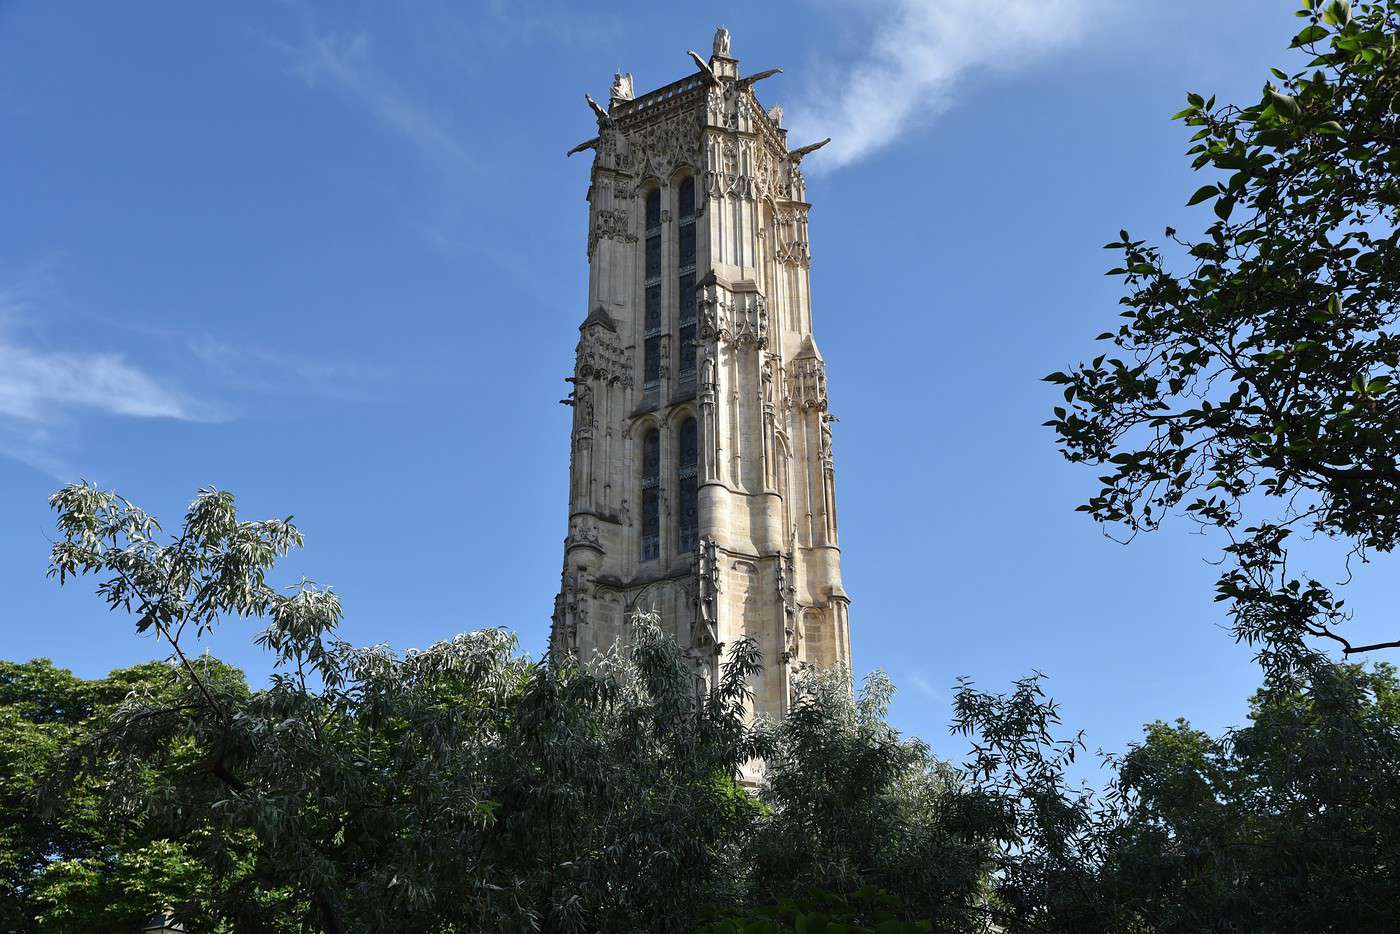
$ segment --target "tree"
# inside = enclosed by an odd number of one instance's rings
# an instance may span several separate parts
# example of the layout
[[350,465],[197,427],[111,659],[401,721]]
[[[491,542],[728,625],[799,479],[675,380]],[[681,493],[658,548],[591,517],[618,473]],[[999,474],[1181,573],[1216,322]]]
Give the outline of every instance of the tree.
[[[110,809],[139,816],[209,873],[208,905],[175,904],[177,915],[194,918],[204,911],[239,929],[269,929],[288,920],[332,933],[367,930],[683,930],[698,907],[736,897],[732,859],[755,812],[728,790],[741,764],[764,751],[743,718],[758,654],[748,641],[733,646],[716,691],[696,705],[688,667],[677,648],[644,619],[638,620],[628,659],[616,657],[589,671],[567,658],[525,659],[508,633],[486,629],[399,656],[382,647],[355,649],[334,636],[342,611],[334,591],[305,582],[284,594],[267,582],[276,559],[302,540],[291,520],[239,521],[230,494],[206,489],[192,503],[180,532],[163,544],[157,521],[115,494],[76,484],[52,497],[62,538],[53,548],[52,572],[62,582],[79,573],[101,574],[98,591],[112,607],[133,613],[137,632],[153,631],[169,646],[178,686],[159,695],[133,695],[116,712],[117,729],[99,738],[91,751],[116,763],[103,789]],[[188,652],[189,643],[231,616],[266,620],[257,642],[273,654],[276,667],[268,686],[253,692],[217,664]]]
[[1113,796],[1119,808],[1112,851],[1105,863],[1104,885],[1156,931],[1241,930],[1291,932],[1384,932],[1400,926],[1400,869],[1393,856],[1400,848],[1400,685],[1393,667],[1381,664],[1370,670],[1355,665],[1337,666],[1301,687],[1289,680],[1267,682],[1251,701],[1250,725],[1217,738],[1205,735],[1182,721],[1149,725],[1145,741],[1118,760]]
[[975,740],[961,785],[978,834],[995,847],[988,913],[1006,932],[1170,934],[1241,931],[1280,934],[1394,931],[1400,922],[1400,772],[1400,684],[1394,668],[1381,663],[1370,670],[1358,665],[1330,665],[1299,680],[1291,672],[1270,676],[1251,701],[1250,725],[1212,737],[1181,721],[1147,725],[1144,740],[1120,756],[1103,756],[1110,777],[1103,793],[1069,783],[1066,770],[1083,744],[1077,736],[1057,737],[1058,713],[1036,677],[1023,680],[1008,694],[984,693],[965,683],[957,693],[955,726]]
[[993,848],[985,827],[967,812],[962,775],[932,756],[923,741],[902,738],[885,720],[894,687],[882,673],[873,673],[854,698],[847,672],[805,672],[789,714],[771,727],[765,779],[758,798],[766,809],[743,861],[753,872],[753,900],[782,908],[784,899],[800,893],[823,893],[828,897],[858,899],[851,907],[876,905],[857,894],[877,890],[889,894],[901,919],[921,919],[934,925],[929,930],[964,931],[980,917]]
[[[507,633],[487,629],[400,656],[383,647],[356,650],[333,637],[340,610],[332,592],[307,583],[283,595],[265,580],[281,545],[301,538],[289,521],[241,522],[227,493],[202,492],[167,545],[153,520],[116,495],[77,485],[54,496],[63,537],[53,548],[54,574],[101,573],[98,592],[168,641],[170,660],[85,683],[40,662],[0,669],[0,743],[38,755],[33,773],[49,777],[50,820],[37,821],[19,768],[0,776],[0,815],[11,829],[5,909],[17,930],[69,931],[122,926],[164,906],[199,928],[220,931],[629,931],[846,929],[964,932],[1179,932],[1241,928],[1262,931],[1394,929],[1400,896],[1400,691],[1393,670],[1317,664],[1269,674],[1249,728],[1212,739],[1183,725],[1150,727],[1146,741],[1116,760],[1109,793],[1099,795],[1067,778],[1083,741],[1059,735],[1058,710],[1033,677],[1002,695],[959,686],[953,727],[973,742],[961,769],[934,760],[921,742],[904,740],[884,720],[892,688],[878,675],[855,697],[844,672],[808,673],[782,722],[751,725],[744,716],[758,656],[748,641],[734,646],[713,695],[695,699],[687,659],[648,619],[636,620],[630,646],[585,668],[569,657],[523,658]],[[186,650],[185,639],[238,612],[267,618],[258,640],[278,661],[268,685],[251,691],[238,671]],[[756,800],[735,783],[741,766],[761,757],[768,769]]]
[[1338,539],[1358,557],[1393,551],[1400,537],[1400,394],[1394,390],[1400,359],[1397,295],[1400,290],[1400,97],[1400,9],[1392,2],[1305,2],[1298,15],[1307,23],[1292,42],[1309,60],[1297,71],[1274,69],[1258,103],[1238,107],[1193,93],[1177,118],[1194,128],[1193,167],[1221,174],[1192,195],[1188,204],[1211,204],[1215,219],[1199,239],[1181,239],[1168,227],[1166,234],[1189,259],[1124,232],[1106,247],[1124,256],[1111,273],[1125,282],[1123,324],[1099,337],[1117,349],[1046,378],[1063,388],[1065,402],[1049,421],[1068,460],[1106,467],[1099,491],[1080,507],[1097,520],[1135,532],[1153,529],[1177,510],[1229,534],[1228,562],[1218,581],[1218,599],[1229,601],[1237,637],[1259,646],[1266,662],[1285,667],[1303,664],[1305,646],[1328,641],[1348,655],[1399,646],[1400,639],[1357,645],[1339,631],[1348,611],[1328,586],[1288,568],[1287,538],[1299,529]]
[[180,858],[177,845],[156,838],[140,817],[104,808],[103,788],[132,779],[118,774],[122,765],[111,756],[95,753],[99,738],[113,730],[118,709],[130,696],[162,694],[176,682],[172,671],[163,664],[148,664],[115,671],[103,679],[84,681],[42,659],[22,664],[0,661],[0,929],[20,932],[135,928],[150,915],[152,907],[175,901],[197,902],[202,881],[197,867]]

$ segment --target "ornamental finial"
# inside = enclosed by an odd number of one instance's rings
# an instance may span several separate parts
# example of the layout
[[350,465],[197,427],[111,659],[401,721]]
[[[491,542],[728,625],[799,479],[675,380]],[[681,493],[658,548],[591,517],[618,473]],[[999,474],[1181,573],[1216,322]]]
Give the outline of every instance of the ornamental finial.
[[716,29],[713,42],[713,54],[717,56],[730,57],[731,44],[729,31],[725,27],[721,26]]

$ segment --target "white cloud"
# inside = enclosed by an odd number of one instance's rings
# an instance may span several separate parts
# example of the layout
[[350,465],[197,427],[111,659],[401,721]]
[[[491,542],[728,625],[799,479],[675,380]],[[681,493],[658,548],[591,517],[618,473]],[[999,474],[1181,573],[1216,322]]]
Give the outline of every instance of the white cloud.
[[16,340],[7,330],[26,316],[28,303],[19,289],[0,289],[0,417],[43,423],[69,409],[87,409],[123,416],[207,421],[211,415],[181,393],[163,384],[116,353],[41,349]]
[[210,406],[192,398],[116,353],[47,348],[15,336],[26,322],[30,301],[22,288],[0,289],[0,453],[53,475],[69,479],[74,471],[56,451],[71,446],[76,434],[75,417],[96,414],[134,418],[159,418],[192,421],[216,421],[220,415]]
[[201,419],[184,399],[117,355],[101,353],[48,352],[7,343],[0,337],[0,414],[28,420],[41,420],[57,409],[72,407],[88,408],[126,416]]
[[1095,0],[890,0],[869,20],[878,24],[861,60],[823,77],[824,84],[790,112],[791,137],[796,145],[830,135],[832,143],[811,158],[814,167],[831,169],[852,163],[894,142],[901,134],[926,124],[952,104],[954,90],[972,71],[1017,69],[1079,37]]
[[930,684],[928,680],[916,673],[910,673],[907,678],[908,682],[921,693],[931,699],[943,701],[947,699],[947,695]]
[[431,160],[457,168],[471,168],[473,161],[467,149],[441,120],[407,94],[389,77],[375,67],[370,58],[369,35],[363,31],[347,34],[309,31],[304,42],[291,44],[278,40],[269,40],[272,45],[286,55],[293,71],[309,87],[329,86],[365,106],[381,125],[406,140]]

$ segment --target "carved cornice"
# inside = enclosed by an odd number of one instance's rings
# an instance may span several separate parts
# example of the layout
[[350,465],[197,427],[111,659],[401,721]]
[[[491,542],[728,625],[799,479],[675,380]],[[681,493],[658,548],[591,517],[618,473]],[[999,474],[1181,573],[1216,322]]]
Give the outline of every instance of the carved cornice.
[[617,124],[629,130],[638,122],[651,118],[654,114],[674,110],[694,92],[703,91],[708,85],[699,74],[693,74],[629,101],[616,103],[609,111],[610,118]]

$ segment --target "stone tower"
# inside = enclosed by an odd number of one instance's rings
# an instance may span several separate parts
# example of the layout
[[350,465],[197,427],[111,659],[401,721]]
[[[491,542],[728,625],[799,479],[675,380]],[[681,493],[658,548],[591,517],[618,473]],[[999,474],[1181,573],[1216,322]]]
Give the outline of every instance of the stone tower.
[[698,71],[649,93],[634,96],[631,75],[616,75],[607,109],[585,96],[597,119],[598,134],[569,153],[593,150],[587,251],[590,263],[587,314],[582,321],[569,403],[573,407],[568,524],[561,589],[553,615],[552,648],[586,657],[627,639],[627,624],[635,610],[654,611],[692,658],[700,691],[714,681],[725,645],[745,636],[757,639],[766,668],[755,684],[755,713],[779,716],[787,709],[793,675],[803,666],[850,665],[848,599],[841,582],[825,362],[813,338],[809,284],[808,211],[801,159],[825,142],[789,150],[780,107],[762,108],[752,88],[777,69],[742,77],[725,29],[718,30],[709,61],[690,51]]

